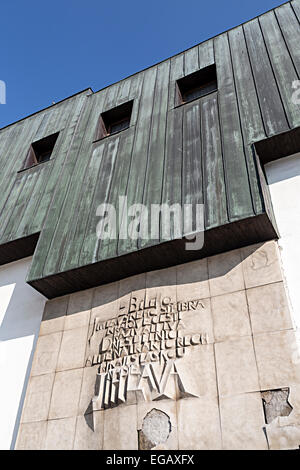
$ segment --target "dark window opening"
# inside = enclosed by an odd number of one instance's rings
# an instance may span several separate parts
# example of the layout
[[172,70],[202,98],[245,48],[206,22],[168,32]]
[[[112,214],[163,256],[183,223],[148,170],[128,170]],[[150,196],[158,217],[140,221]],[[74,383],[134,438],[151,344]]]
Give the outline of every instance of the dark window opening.
[[216,66],[212,65],[200,70],[180,79],[176,83],[176,91],[177,89],[176,98],[176,106],[192,101],[213,92],[217,90],[217,85]]
[[57,138],[59,133],[55,133],[31,144],[30,148],[27,155],[23,169],[29,168],[38,164],[43,163],[49,160],[53,151]]
[[98,125],[96,139],[97,140],[101,139],[110,135],[115,134],[129,128],[133,104],[132,100],[117,107],[105,112],[100,115]]

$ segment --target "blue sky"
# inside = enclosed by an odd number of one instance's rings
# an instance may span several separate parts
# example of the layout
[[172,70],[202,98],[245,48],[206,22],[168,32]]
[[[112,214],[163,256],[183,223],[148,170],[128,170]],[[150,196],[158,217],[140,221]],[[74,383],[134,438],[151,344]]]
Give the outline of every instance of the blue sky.
[[250,19],[284,2],[283,1],[263,0],[252,0],[246,3],[239,0],[212,0],[208,1],[194,0],[153,0],[149,1],[125,0],[106,1],[98,0],[53,0],[44,2],[40,0],[1,0],[1,26],[0,30],[1,52],[0,80],[5,81],[7,89],[6,105],[0,104],[0,128],[8,124],[88,87],[95,91],[192,46],[221,32]]

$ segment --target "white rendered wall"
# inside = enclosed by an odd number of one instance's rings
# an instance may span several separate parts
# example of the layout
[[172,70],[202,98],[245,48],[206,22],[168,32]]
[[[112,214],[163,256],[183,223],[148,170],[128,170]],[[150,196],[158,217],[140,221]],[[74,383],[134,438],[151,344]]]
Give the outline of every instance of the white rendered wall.
[[292,155],[267,164],[265,168],[270,190],[275,215],[280,235],[279,244],[281,248],[281,255],[283,267],[292,307],[295,325],[298,330],[298,338],[300,331],[300,247],[300,153]]
[[40,294],[27,284],[25,280],[32,258],[30,257],[0,267],[0,449],[12,449],[14,446],[31,366],[35,346],[39,331],[40,324],[46,298]]

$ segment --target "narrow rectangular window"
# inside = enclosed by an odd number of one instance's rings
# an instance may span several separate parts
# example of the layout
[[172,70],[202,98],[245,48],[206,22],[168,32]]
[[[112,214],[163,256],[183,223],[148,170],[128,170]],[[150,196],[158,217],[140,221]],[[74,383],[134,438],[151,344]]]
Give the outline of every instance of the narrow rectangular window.
[[43,163],[49,160],[53,151],[59,132],[51,135],[32,143],[27,154],[23,168],[26,169],[41,163]]
[[195,72],[180,79],[176,83],[176,106],[193,101],[194,100],[213,92],[217,90],[217,81],[216,68],[215,64]]
[[110,135],[112,135],[122,131],[126,129],[130,126],[130,122],[133,104],[133,100],[125,103],[110,110],[104,112],[100,115],[97,128],[96,138],[95,140],[101,139]]

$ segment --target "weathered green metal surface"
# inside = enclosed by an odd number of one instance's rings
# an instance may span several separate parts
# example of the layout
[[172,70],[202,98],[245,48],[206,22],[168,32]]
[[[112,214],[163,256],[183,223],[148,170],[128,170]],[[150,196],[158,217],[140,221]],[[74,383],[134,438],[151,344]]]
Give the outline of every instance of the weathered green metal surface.
[[[34,286],[34,281],[117,257],[161,243],[163,239],[155,240],[98,240],[96,233],[96,207],[105,201],[117,205],[119,195],[126,195],[129,204],[144,203],[149,207],[153,203],[205,203],[205,230],[220,227],[271,212],[269,200],[265,195],[264,179],[260,178],[251,146],[255,142],[296,127],[300,125],[300,106],[291,102],[292,82],[300,77],[300,0],[294,0],[242,25],[205,42],[96,93],[85,91],[33,116],[0,131],[0,176],[1,186],[0,209],[1,213],[0,246],[9,242],[41,231],[28,279]],[[175,81],[215,62],[217,70],[218,91],[180,107],[175,107]],[[129,100],[134,101],[130,128],[94,143],[98,118],[101,113]],[[18,173],[31,142],[60,130],[55,151],[50,161],[35,168]],[[170,239],[184,236],[180,227],[175,227]]]

